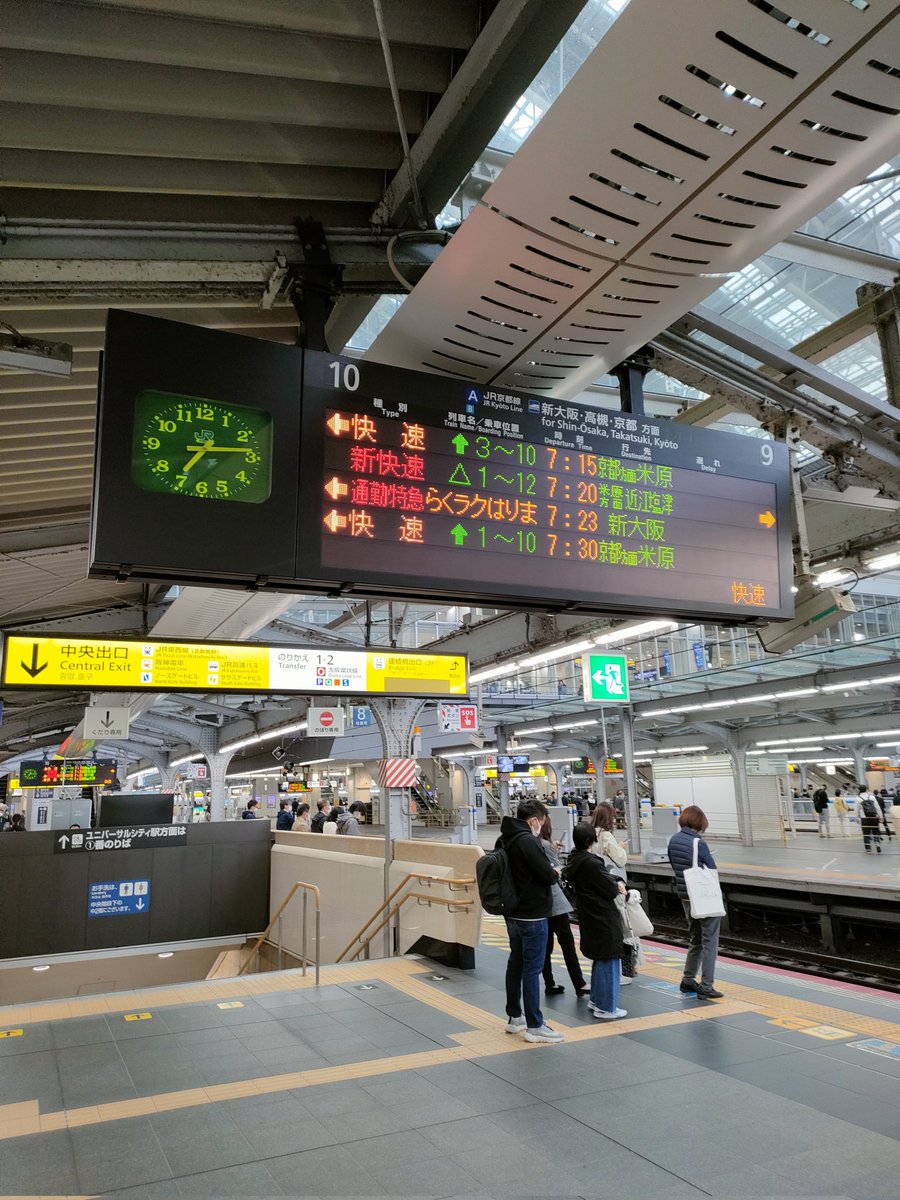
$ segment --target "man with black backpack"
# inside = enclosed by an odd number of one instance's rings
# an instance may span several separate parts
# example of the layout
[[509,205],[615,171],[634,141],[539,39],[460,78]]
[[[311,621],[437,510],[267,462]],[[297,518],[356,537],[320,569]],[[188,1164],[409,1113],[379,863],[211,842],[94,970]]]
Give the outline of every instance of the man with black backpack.
[[558,874],[537,842],[546,810],[540,801],[527,798],[518,804],[516,817],[503,816],[497,848],[505,851],[516,898],[515,906],[504,912],[510,945],[510,953],[506,969],[507,1017],[506,1032],[514,1034],[522,1033],[526,1041],[540,1043],[556,1043],[564,1040],[563,1034],[546,1025],[540,1007],[540,986],[548,935],[548,918],[552,908],[551,885],[558,880]]
[[873,845],[877,853],[881,853],[879,826],[883,818],[880,808],[875,797],[868,789],[866,784],[858,785],[857,812],[863,835],[865,852],[870,853]]

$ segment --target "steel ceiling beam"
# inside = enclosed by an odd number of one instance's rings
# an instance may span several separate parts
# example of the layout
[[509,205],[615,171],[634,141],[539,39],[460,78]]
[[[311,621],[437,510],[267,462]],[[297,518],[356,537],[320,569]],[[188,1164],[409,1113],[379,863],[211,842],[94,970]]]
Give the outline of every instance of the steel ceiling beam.
[[900,272],[900,262],[894,258],[856,247],[797,232],[790,235],[774,246],[766,253],[771,257],[856,279],[891,286]]

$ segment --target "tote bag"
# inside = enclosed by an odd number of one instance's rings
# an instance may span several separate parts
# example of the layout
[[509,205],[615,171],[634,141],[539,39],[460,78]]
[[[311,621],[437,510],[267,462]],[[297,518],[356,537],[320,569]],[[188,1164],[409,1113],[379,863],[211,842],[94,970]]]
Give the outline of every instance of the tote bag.
[[698,857],[699,837],[693,843],[693,866],[684,871],[684,882],[689,896],[691,916],[696,919],[725,916],[725,909],[717,870],[698,866]]

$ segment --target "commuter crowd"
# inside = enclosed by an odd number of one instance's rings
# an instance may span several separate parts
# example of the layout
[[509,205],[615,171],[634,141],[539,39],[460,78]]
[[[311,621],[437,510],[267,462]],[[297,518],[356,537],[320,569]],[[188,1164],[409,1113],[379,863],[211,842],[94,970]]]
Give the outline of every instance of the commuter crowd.
[[[339,802],[333,805],[330,800],[319,798],[316,814],[310,818],[310,804],[296,800],[282,799],[279,804],[279,811],[276,818],[276,831],[306,832],[355,836],[361,836],[361,828],[368,820],[368,808],[362,801],[356,801],[345,807]],[[259,802],[251,798],[241,815],[243,819],[259,819]]]
[[[562,865],[545,806],[534,798],[519,801],[515,816],[503,816],[498,844],[477,864],[479,889],[485,910],[504,915],[510,948],[505,977],[507,1032],[539,1044],[564,1041],[564,1034],[547,1023],[540,1003],[540,981],[549,996],[566,990],[554,977],[551,954],[558,941],[576,997],[588,996],[587,1007],[592,1019],[608,1021],[627,1017],[627,1010],[619,1006],[620,989],[630,983],[643,959],[640,938],[653,932],[641,905],[639,892],[627,889],[625,844],[615,839],[616,811],[609,802],[598,802],[589,820],[578,821],[572,833],[573,848]],[[670,840],[668,854],[688,922],[690,942],[680,991],[706,1001],[723,997],[714,984],[721,915],[693,915],[700,905],[689,879],[691,872],[716,881],[714,859],[703,837],[708,821],[700,808],[689,805],[679,816],[679,830]],[[585,979],[575,941],[573,920],[577,922],[581,954],[591,962],[590,979]]]

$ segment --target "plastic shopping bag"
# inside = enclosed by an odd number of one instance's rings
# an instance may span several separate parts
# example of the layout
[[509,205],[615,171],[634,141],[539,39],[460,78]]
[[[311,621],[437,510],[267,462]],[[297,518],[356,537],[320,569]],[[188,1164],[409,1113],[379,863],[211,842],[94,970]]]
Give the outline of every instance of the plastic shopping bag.
[[684,871],[684,882],[689,896],[691,916],[696,919],[721,916],[725,916],[725,908],[717,871],[709,868],[698,866],[698,855],[699,837],[693,844],[693,866]]

